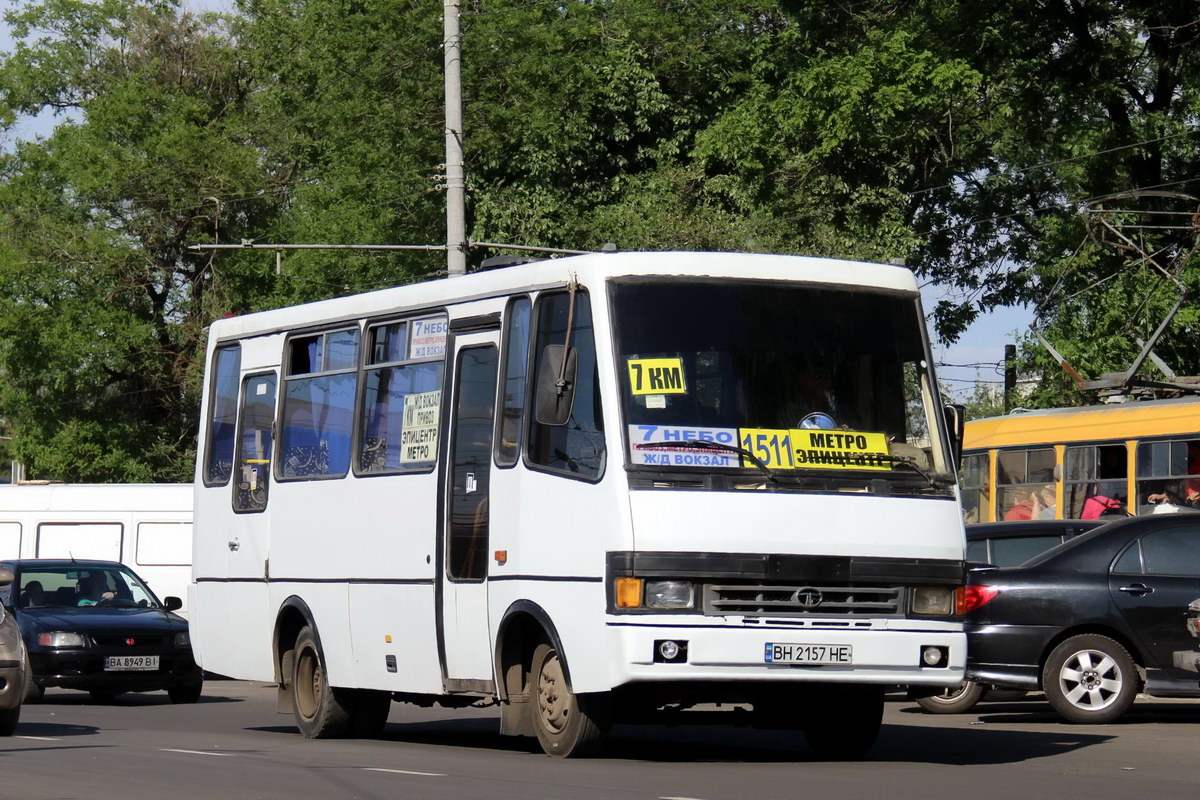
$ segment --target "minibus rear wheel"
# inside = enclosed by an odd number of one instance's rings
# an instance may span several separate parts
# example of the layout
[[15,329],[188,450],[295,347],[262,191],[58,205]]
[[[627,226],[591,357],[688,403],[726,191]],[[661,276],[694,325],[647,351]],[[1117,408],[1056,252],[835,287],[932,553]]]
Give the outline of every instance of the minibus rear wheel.
[[607,693],[575,694],[568,685],[560,656],[556,649],[548,643],[540,643],[534,651],[529,678],[530,682],[532,724],[543,750],[549,755],[559,757],[577,757],[592,754],[599,749],[611,725],[610,699]]
[[329,685],[321,652],[314,633],[310,626],[304,626],[296,638],[292,675],[292,706],[297,725],[305,738],[343,738],[349,730],[351,718],[349,703],[343,702],[349,698],[344,691],[335,689]]

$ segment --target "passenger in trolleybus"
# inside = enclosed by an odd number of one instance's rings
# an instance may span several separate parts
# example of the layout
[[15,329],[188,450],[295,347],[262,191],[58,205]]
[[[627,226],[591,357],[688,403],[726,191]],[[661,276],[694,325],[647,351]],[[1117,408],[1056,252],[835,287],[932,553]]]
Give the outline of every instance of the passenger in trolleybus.
[[[728,282],[693,285],[647,282],[615,283],[614,304],[625,413],[632,464],[664,468],[754,470],[761,467],[796,475],[802,470],[871,492],[871,479],[883,479],[911,493],[940,492],[953,481],[933,410],[939,407],[929,377],[916,302],[882,292],[798,285]],[[774,489],[801,487],[774,477],[769,481]]]

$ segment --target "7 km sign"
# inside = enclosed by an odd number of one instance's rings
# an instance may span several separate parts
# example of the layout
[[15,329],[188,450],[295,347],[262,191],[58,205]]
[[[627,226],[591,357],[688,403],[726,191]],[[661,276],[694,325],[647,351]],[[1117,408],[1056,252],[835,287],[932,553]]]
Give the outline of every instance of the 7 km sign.
[[653,358],[651,359],[629,359],[627,363],[632,394],[637,395],[668,394],[687,394],[681,358]]

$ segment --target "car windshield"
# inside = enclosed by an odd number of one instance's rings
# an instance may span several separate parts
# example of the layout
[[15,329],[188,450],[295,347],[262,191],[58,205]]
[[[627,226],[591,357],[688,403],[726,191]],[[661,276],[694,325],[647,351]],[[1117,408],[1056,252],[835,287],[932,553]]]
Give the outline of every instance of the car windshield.
[[612,291],[623,405],[632,465],[701,471],[707,468],[756,469],[755,461],[730,447],[747,449],[770,470],[825,475],[922,479],[922,473],[950,474],[939,430],[918,306],[913,296],[878,290],[769,282],[695,282],[638,281],[614,283]]
[[161,608],[160,603],[146,585],[130,571],[115,567],[39,567],[23,570],[18,574],[19,590],[16,600],[16,607],[24,609],[86,607],[90,606],[120,608]]

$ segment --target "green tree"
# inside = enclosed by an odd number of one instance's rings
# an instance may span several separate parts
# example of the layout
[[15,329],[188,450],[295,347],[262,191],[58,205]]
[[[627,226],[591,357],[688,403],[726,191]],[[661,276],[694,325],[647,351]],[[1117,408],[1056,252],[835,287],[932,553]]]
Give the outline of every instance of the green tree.
[[0,407],[15,433],[15,452],[34,475],[74,480],[187,480],[198,405],[196,358],[209,320],[246,299],[248,285],[225,272],[229,264],[185,249],[189,242],[212,235],[218,224],[216,198],[245,195],[258,202],[222,205],[219,223],[223,235],[237,237],[267,224],[278,202],[269,195],[276,166],[238,138],[249,89],[245,69],[219,19],[179,14],[166,4],[57,2],[27,8],[11,17],[21,45],[0,64],[0,89],[11,113],[70,108],[75,121],[59,125],[47,139],[22,143],[4,156],[0,208]]

